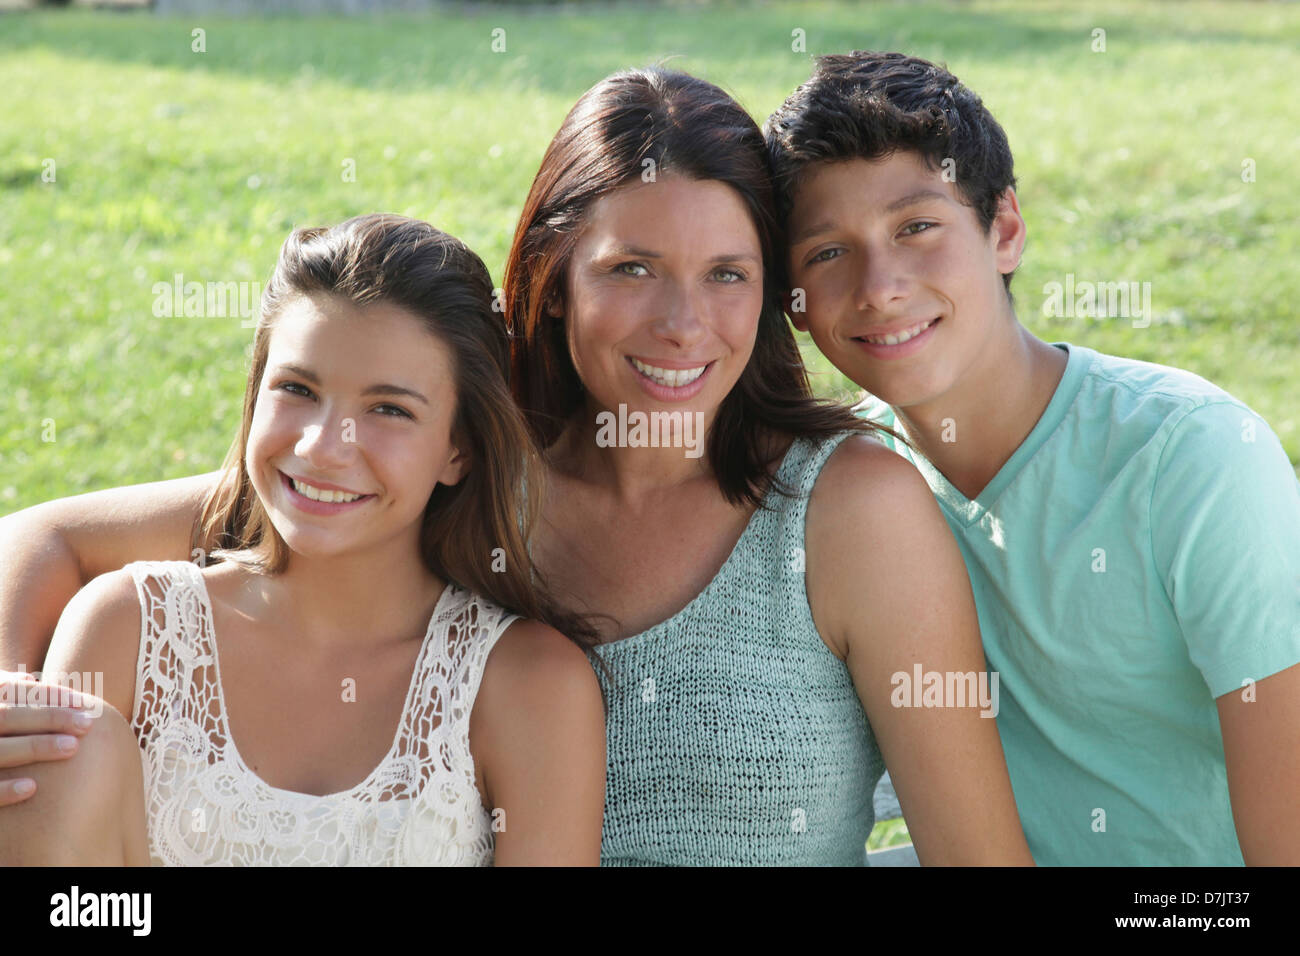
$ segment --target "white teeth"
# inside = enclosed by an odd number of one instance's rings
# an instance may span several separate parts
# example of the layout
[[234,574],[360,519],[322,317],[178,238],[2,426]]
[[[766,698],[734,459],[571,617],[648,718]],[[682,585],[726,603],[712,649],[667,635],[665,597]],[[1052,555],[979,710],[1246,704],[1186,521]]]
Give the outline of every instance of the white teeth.
[[932,319],[898,333],[881,336],[862,336],[865,340],[874,344],[894,345],[901,344],[919,335],[931,326],[938,319]]
[[640,372],[659,384],[670,387],[682,387],[698,379],[706,371],[707,365],[692,369],[673,370],[663,369],[645,364],[632,357],[633,364]]
[[291,478],[291,482],[295,490],[307,498],[325,503],[343,503],[353,501],[364,496],[357,494],[350,494],[345,492],[321,489]]

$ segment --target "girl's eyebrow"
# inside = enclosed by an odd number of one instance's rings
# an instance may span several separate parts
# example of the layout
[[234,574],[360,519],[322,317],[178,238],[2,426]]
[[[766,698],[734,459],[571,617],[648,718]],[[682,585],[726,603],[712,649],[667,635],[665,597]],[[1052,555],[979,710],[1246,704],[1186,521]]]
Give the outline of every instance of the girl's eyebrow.
[[[407,396],[417,399],[427,405],[429,401],[422,393],[406,387],[388,383],[372,384],[360,393],[364,396],[377,395],[396,395]],[[312,371],[303,367],[290,364],[282,364],[276,367],[276,371],[285,372],[298,376],[316,386],[320,386],[320,378]]]

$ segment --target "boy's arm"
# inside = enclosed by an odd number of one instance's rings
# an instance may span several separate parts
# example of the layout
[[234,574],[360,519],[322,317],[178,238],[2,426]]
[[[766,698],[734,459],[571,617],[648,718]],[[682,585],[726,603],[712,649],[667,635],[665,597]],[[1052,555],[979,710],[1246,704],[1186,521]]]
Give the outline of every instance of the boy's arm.
[[96,492],[44,503],[0,519],[0,670],[39,670],[60,614],[73,595],[91,579],[136,560],[188,560],[190,532],[206,495],[216,482],[217,473]]
[[1300,865],[1300,663],[1257,682],[1251,695],[1237,690],[1217,698],[1235,826],[1244,859],[1248,865]]
[[1245,863],[1300,865],[1300,660],[1300,487],[1285,452],[1269,427],[1242,404],[1226,401],[1195,408],[1174,425],[1162,455],[1151,499],[1152,551],[1190,652],[1217,703],[1235,825]]

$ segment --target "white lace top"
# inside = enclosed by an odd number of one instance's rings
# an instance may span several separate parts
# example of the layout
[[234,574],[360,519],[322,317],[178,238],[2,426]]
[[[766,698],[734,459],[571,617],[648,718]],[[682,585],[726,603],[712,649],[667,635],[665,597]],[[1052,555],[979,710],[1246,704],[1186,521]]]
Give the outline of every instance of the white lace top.
[[498,638],[517,617],[453,584],[443,592],[432,615],[410,684],[399,726],[389,752],[365,780],[346,791],[320,796],[283,790],[266,784],[242,760],[228,726],[209,596],[199,568],[187,562],[138,562],[127,566],[135,581],[143,612],[132,727],[142,748],[150,851],[154,865],[491,865],[493,853],[492,819],[481,804],[468,739],[469,718],[488,655]]

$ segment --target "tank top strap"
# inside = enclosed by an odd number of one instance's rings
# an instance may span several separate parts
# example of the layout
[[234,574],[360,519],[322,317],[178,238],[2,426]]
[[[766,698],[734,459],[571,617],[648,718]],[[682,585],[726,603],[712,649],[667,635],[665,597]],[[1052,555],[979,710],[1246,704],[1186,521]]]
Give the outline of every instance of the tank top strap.
[[782,599],[806,606],[804,575],[806,564],[805,526],[810,495],[824,465],[836,448],[855,432],[846,431],[816,439],[799,437],[793,442],[775,476],[776,482],[764,501],[765,508],[755,516],[755,547],[749,551],[754,565],[750,570],[767,576]]
[[137,589],[141,610],[141,632],[136,671],[135,699],[133,703],[132,726],[144,739],[176,719],[190,721],[196,729],[210,734],[219,728],[220,709],[210,611],[198,567],[190,562],[174,561],[167,562],[151,561],[127,564]]
[[435,611],[431,627],[434,638],[425,650],[429,658],[421,667],[417,698],[408,709],[411,719],[426,730],[441,719],[447,730],[467,725],[488,658],[496,642],[510,625],[521,617],[458,585],[451,585],[448,594]]

